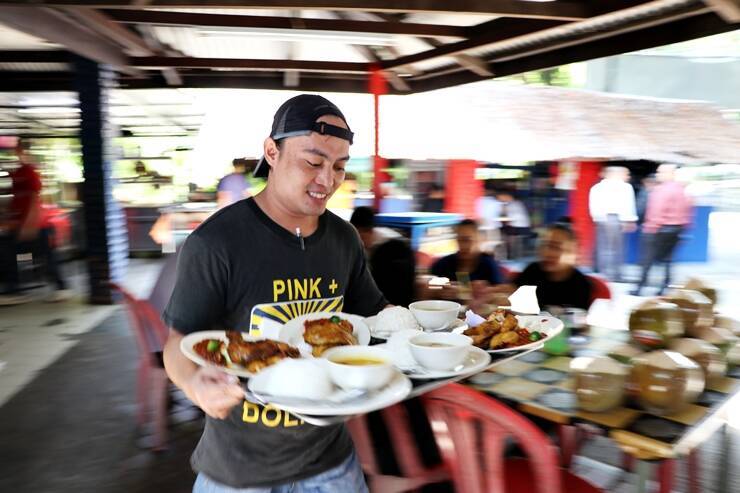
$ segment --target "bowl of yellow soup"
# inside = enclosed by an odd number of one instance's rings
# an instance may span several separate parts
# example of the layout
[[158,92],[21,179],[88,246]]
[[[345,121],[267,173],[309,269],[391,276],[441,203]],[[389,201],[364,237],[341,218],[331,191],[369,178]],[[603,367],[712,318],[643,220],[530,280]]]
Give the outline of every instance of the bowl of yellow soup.
[[340,346],[325,351],[322,356],[328,363],[329,373],[333,383],[344,389],[376,390],[386,386],[392,379],[396,371],[393,366],[391,353],[383,348],[367,346]]

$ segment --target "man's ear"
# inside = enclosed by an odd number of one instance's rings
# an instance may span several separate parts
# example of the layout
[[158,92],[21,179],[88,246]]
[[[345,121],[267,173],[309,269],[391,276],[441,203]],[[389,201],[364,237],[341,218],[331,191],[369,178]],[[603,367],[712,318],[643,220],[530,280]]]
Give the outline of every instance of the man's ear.
[[264,155],[266,160],[270,166],[274,166],[278,159],[280,151],[277,146],[274,140],[270,137],[265,139],[263,146],[264,150]]

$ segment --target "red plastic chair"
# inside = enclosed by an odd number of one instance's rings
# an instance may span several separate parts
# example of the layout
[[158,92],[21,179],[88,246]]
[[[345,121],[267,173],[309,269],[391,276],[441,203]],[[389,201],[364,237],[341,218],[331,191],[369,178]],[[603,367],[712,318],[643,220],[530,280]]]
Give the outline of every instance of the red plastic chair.
[[129,317],[130,325],[133,330],[139,352],[139,360],[137,372],[137,423],[141,429],[149,423],[149,418],[153,411],[154,439],[153,449],[160,450],[166,448],[167,436],[167,409],[169,380],[162,363],[161,354],[168,336],[168,330],[156,311],[147,301],[138,299],[125,289],[119,285],[112,283],[112,288],[120,292],[123,297]]
[[[601,490],[566,470],[559,468],[557,450],[544,433],[523,416],[505,405],[472,389],[456,384],[451,384],[427,394],[422,398],[444,461],[451,472],[455,490],[460,493],[595,493]],[[503,457],[508,437],[514,437],[529,458],[525,459]]]
[[402,476],[383,475],[376,458],[366,415],[357,416],[346,423],[353,439],[371,493],[393,493],[409,491],[415,491],[422,486],[447,480],[451,477],[444,464],[430,468],[424,465],[410,426],[408,413],[404,405],[398,404],[379,411],[391,441],[392,451],[398,463]]
[[587,279],[591,282],[592,288],[591,295],[591,299],[589,300],[589,304],[593,303],[594,300],[599,299],[612,299],[612,295],[609,287],[606,281],[599,277],[592,275],[586,275]]

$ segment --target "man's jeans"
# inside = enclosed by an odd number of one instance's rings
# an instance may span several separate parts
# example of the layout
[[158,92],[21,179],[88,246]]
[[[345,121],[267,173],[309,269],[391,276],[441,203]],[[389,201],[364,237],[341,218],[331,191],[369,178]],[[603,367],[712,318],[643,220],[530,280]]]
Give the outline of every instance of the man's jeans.
[[604,222],[600,222],[596,223],[596,261],[595,270],[605,275],[611,281],[621,281],[621,270],[624,259],[623,242],[624,242],[622,226],[617,214],[609,214]]
[[351,456],[337,467],[312,477],[279,486],[256,488],[233,488],[218,483],[201,473],[197,477],[192,493],[364,493],[368,492],[364,477],[354,451]]

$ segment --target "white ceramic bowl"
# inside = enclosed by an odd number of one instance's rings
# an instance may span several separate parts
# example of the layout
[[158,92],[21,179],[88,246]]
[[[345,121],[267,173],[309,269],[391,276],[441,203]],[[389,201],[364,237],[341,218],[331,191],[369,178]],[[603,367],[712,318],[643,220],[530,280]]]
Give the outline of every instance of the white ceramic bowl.
[[447,327],[457,318],[461,305],[453,301],[441,300],[424,300],[411,303],[408,308],[425,331],[432,331],[441,330]]
[[[368,346],[339,346],[326,351],[321,356],[328,361],[329,374],[334,384],[344,389],[354,389],[375,390],[386,386],[392,379],[396,371],[394,367],[391,353],[386,349]],[[359,365],[354,365],[340,362],[343,360],[360,359],[365,358],[379,361],[379,364]]]
[[443,371],[450,370],[461,364],[465,359],[469,352],[472,345],[472,340],[470,337],[460,334],[440,332],[438,333],[429,333],[421,334],[409,339],[409,348],[414,359],[422,366],[429,369]]

